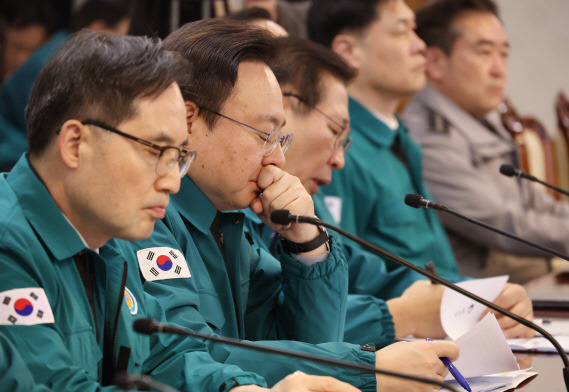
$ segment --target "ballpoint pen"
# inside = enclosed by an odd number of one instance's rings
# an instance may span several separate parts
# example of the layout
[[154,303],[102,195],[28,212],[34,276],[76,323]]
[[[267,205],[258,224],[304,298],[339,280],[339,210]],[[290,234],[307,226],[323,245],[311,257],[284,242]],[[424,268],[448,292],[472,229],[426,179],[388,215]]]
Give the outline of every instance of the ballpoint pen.
[[[447,368],[451,374],[459,384],[462,387],[467,391],[472,392],[471,388],[467,381],[466,380],[458,370],[447,357],[440,357],[441,360]],[[428,341],[432,341],[433,340],[429,338],[425,339]]]

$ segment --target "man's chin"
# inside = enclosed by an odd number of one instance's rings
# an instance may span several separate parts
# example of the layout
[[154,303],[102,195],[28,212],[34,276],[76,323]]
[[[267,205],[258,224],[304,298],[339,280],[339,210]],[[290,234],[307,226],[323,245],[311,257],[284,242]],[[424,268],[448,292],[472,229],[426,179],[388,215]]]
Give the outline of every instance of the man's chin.
[[123,233],[119,238],[128,241],[132,242],[137,241],[144,240],[150,237],[153,232],[155,226],[156,220],[152,220],[152,222],[146,222],[137,224],[139,225],[134,226],[135,230],[132,230],[133,227],[131,225],[131,229]]
[[319,189],[319,185],[316,181],[312,180],[310,180],[302,183],[302,184],[307,192],[312,196],[318,193]]

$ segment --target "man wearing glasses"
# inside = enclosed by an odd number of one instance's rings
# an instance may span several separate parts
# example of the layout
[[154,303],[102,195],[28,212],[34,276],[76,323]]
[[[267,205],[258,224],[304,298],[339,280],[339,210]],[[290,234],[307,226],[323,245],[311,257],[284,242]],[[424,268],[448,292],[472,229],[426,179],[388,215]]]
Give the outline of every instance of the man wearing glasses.
[[[336,239],[310,225],[292,224],[286,227],[275,226],[267,219],[273,209],[288,209],[295,213],[314,215],[313,201],[298,179],[283,171],[284,155],[291,138],[280,130],[284,124],[283,96],[276,78],[267,65],[272,56],[274,46],[267,32],[232,21],[215,19],[190,23],[172,34],[163,42],[166,48],[175,50],[189,59],[188,84],[181,89],[186,102],[189,142],[199,157],[182,183],[180,192],[172,198],[172,208],[150,238],[136,244],[140,270],[146,280],[145,289],[165,304],[169,321],[198,331],[251,340],[264,340],[263,344],[313,353],[360,363],[376,364],[379,358],[400,363],[410,356],[418,363],[425,359],[414,344],[405,343],[376,353],[371,349],[341,342],[344,329],[347,285],[346,264]],[[379,386],[374,375],[230,347],[219,344],[209,344],[213,359],[261,374],[269,385],[297,369],[310,374],[329,374],[367,391],[376,391]],[[243,230],[244,214],[232,210],[248,208],[279,234],[279,261],[257,247]],[[149,273],[147,259],[169,255],[173,264],[183,257],[189,269],[184,276],[159,269]],[[447,370],[431,360],[438,355],[457,357],[456,345],[445,342],[437,345],[425,363],[433,377],[443,377]]]
[[[2,271],[0,282],[0,333],[23,359],[34,378],[20,383],[34,381],[55,391],[117,390],[110,385],[119,372],[145,373],[184,390],[221,390],[225,382],[238,376],[252,383],[265,385],[261,377],[214,362],[201,341],[172,337],[151,338],[133,333],[132,322],[139,317],[163,318],[163,311],[157,301],[144,293],[135,260],[120,252],[126,242],[115,239],[138,240],[151,235],[156,220],[163,218],[170,194],[176,192],[196,153],[186,149],[188,143],[184,103],[175,77],[184,64],[154,41],[139,37],[112,36],[99,33],[84,32],[72,37],[44,68],[35,83],[27,110],[29,150],[10,172],[0,177],[0,264]],[[16,356],[4,358],[19,366]]]
[[[195,339],[170,335],[150,337],[134,333],[132,326],[135,319],[149,317],[164,321],[164,312],[159,302],[144,292],[137,264],[127,240],[141,240],[151,234],[156,221],[164,217],[170,194],[176,192],[197,153],[187,150],[188,140],[184,102],[176,80],[187,64],[161,48],[158,42],[140,37],[113,36],[84,31],[72,37],[41,72],[33,88],[27,111],[29,153],[22,157],[11,172],[0,177],[0,265],[3,270],[0,285],[0,350],[4,355],[0,367],[8,371],[20,371],[17,386],[10,374],[3,377],[0,389],[22,390],[85,391],[89,390],[118,391],[111,383],[122,372],[148,375],[183,391],[228,391],[239,385],[248,390],[260,390],[267,384],[259,375],[213,361],[204,343]],[[275,391],[321,390],[354,392],[355,388],[333,379],[295,373],[274,386]],[[26,365],[34,376],[27,376]]]
[[[278,53],[269,64],[281,86],[285,99],[284,104],[287,123],[284,128],[294,134],[294,142],[287,153],[285,170],[291,174],[298,176],[306,190],[313,196],[316,212],[321,219],[334,223],[318,191],[320,186],[328,185],[331,181],[333,171],[343,169],[346,155],[351,145],[349,121],[347,85],[354,76],[354,72],[339,56],[329,49],[312,42],[288,37],[278,39]],[[385,295],[398,286],[408,286],[417,279],[417,273],[402,271],[392,273],[386,272],[384,260],[346,241],[341,241],[350,269],[350,292],[361,293],[348,296],[346,324],[343,340],[347,342],[372,342],[377,350],[390,345],[398,338],[413,334],[418,337],[436,336],[445,337],[440,321],[439,310],[442,288],[423,280],[415,283],[398,298],[390,298]],[[429,377],[433,376],[425,361],[435,348],[416,341],[417,349],[410,355],[409,347],[398,347],[400,357],[384,357],[384,350],[378,351],[378,366]],[[275,250],[275,239],[272,231],[247,211],[247,226],[256,243],[268,251]],[[380,379],[384,384],[378,383],[378,388],[404,390],[410,386],[402,380]],[[374,275],[372,281],[376,283],[369,295],[361,295],[370,276],[362,276],[371,271]],[[395,344],[386,350],[399,346]]]

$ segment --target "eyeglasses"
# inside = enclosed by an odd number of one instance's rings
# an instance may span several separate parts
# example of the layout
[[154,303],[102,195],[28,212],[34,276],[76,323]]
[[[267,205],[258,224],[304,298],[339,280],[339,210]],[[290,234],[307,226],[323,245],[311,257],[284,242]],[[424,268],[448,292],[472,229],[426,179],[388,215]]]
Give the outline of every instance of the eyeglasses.
[[302,103],[311,109],[314,110],[323,116],[339,128],[339,130],[335,130],[334,132],[336,136],[334,143],[334,150],[342,149],[343,153],[346,154],[350,148],[352,144],[353,140],[349,138],[350,132],[349,128],[347,124],[341,124],[337,121],[332,118],[324,112],[318,108],[312,105],[308,104],[306,100],[302,97],[293,93],[284,92],[282,96],[289,97],[293,97],[297,99]]
[[155,170],[158,176],[166,176],[176,164],[178,165],[180,178],[182,178],[188,171],[191,164],[197,155],[197,151],[190,151],[186,149],[172,146],[160,146],[151,142],[139,138],[126,133],[100,122],[93,120],[84,120],[81,124],[88,125],[92,125],[106,130],[137,142],[160,152]]
[[202,109],[246,127],[249,128],[266,136],[263,147],[263,154],[267,156],[271,155],[275,150],[278,144],[281,147],[283,154],[286,152],[292,142],[293,136],[291,133],[288,133],[283,136],[281,130],[273,130],[268,133],[251,126],[227,116],[215,111],[202,107],[200,108]]

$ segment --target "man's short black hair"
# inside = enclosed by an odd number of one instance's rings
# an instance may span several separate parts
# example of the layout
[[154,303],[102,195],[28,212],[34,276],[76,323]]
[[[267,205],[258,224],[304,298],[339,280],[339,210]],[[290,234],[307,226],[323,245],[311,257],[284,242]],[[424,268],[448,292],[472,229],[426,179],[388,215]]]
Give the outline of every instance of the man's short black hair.
[[493,14],[499,19],[499,12],[496,3],[492,0],[436,0],[418,9],[416,13],[417,35],[429,46],[437,47],[444,51],[447,55],[451,53],[452,47],[456,39],[460,36],[461,32],[455,23],[460,16],[467,12],[480,12]]
[[269,64],[281,87],[286,86],[287,90],[301,97],[305,105],[298,105],[299,111],[308,112],[311,108],[316,106],[325,98],[323,93],[327,87],[323,85],[323,75],[328,74],[347,85],[354,76],[356,72],[347,64],[332,50],[314,42],[299,38],[289,37],[281,37],[276,40],[277,55]]
[[[184,76],[185,84],[181,82],[182,92],[184,99],[194,102],[198,107],[203,107],[213,111],[219,111],[232,92],[237,80],[239,67],[242,62],[247,61],[267,63],[275,54],[274,37],[265,29],[238,21],[230,18],[211,18],[185,24],[177,30],[171,33],[164,41],[164,48],[178,53],[186,59],[189,63]],[[200,115],[211,129],[218,119],[211,111],[201,110]]]
[[59,50],[41,70],[34,84],[26,111],[26,119],[28,131],[28,152],[32,155],[40,155],[68,119],[84,120],[88,118],[94,118],[111,126],[115,126],[137,115],[136,99],[158,96],[179,78],[186,66],[184,61],[178,56],[163,49],[159,40],[145,37],[123,36],[85,30],[72,35],[71,39]]
[[307,25],[308,37],[312,40],[330,48],[335,36],[345,32],[360,32],[367,28],[372,22],[380,18],[378,5],[389,0],[314,0],[309,10],[307,18]]

